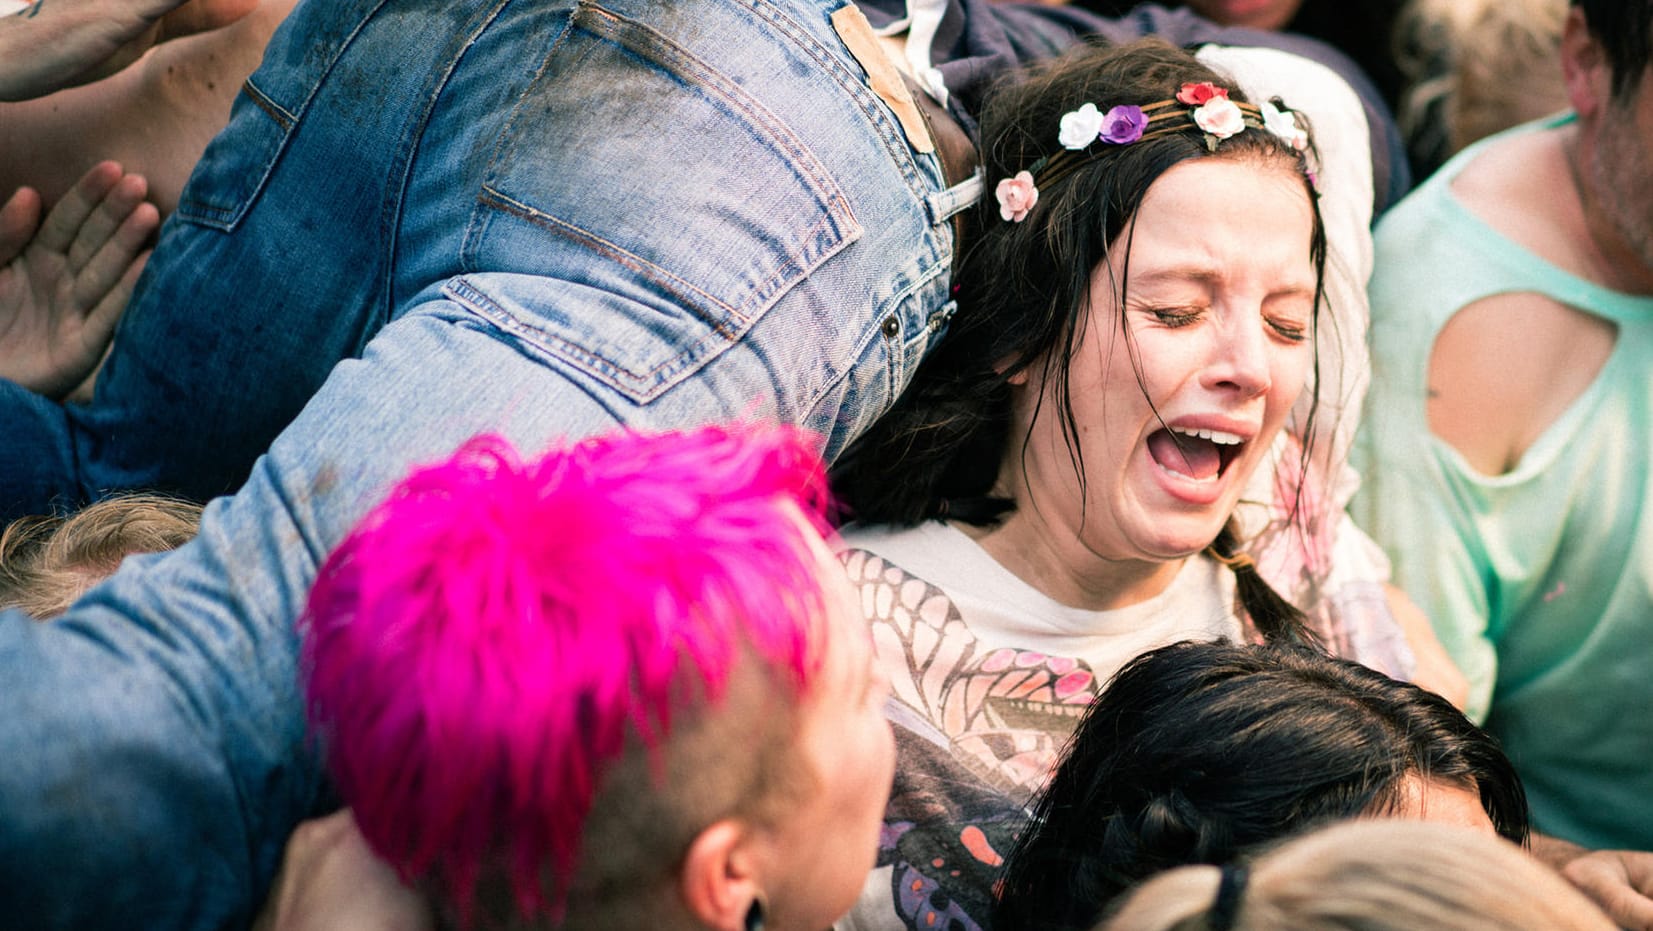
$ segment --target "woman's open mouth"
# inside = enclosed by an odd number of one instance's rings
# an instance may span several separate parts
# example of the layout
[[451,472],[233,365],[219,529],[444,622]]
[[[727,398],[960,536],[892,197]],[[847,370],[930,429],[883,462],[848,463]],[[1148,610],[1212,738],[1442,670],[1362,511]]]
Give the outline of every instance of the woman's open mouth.
[[1148,436],[1147,447],[1150,455],[1160,467],[1182,478],[1197,482],[1211,482],[1220,478],[1228,466],[1244,449],[1245,441],[1241,436],[1217,430],[1177,428],[1163,428]]

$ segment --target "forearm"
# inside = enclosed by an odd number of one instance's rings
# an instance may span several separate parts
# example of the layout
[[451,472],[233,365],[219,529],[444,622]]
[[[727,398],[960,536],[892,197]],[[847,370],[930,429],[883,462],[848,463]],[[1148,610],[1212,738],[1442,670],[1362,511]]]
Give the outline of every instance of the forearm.
[[[160,644],[130,635],[137,619],[104,615],[91,627],[83,610],[75,629],[33,621],[16,613],[0,614],[0,646],[10,711],[0,731],[0,820],[0,901],[6,902],[6,924],[15,927],[211,929],[246,925],[254,899],[273,867],[279,847],[257,843],[271,813],[286,807],[248,798],[225,753],[216,715],[201,706],[153,656]],[[290,752],[302,751],[299,735],[291,741]]]
[[1466,707],[1470,692],[1469,682],[1445,650],[1424,612],[1398,587],[1385,583],[1386,599],[1412,650],[1417,664],[1412,678],[1413,682],[1446,698],[1460,709]]
[[38,99],[0,104],[0,185],[0,198],[23,184],[38,189],[49,208],[90,165],[110,158],[150,180],[150,199],[166,217],[175,207],[182,189],[206,145],[226,124],[232,104],[247,76],[258,66],[269,37],[293,5],[293,0],[264,0],[251,15],[223,29],[162,44],[131,68],[91,84],[64,89]]

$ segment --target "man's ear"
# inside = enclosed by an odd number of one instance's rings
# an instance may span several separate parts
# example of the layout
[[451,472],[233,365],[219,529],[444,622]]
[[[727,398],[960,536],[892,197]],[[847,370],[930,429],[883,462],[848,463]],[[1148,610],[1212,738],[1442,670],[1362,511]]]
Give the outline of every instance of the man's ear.
[[1611,65],[1601,44],[1590,32],[1582,9],[1574,4],[1568,11],[1561,40],[1560,55],[1565,87],[1570,105],[1585,120],[1594,119],[1606,105],[1611,95]]
[[751,827],[737,819],[724,819],[707,827],[690,843],[679,879],[679,891],[686,908],[703,926],[721,931],[742,931],[748,911],[761,894],[761,878]]

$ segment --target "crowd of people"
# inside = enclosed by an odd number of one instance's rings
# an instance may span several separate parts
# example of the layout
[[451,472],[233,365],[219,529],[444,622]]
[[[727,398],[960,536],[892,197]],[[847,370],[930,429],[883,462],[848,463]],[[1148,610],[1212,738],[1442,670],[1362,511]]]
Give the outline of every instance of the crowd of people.
[[0,16],[0,650],[9,709],[0,726],[0,910],[27,928],[239,928],[1132,929],[1653,928],[1653,679],[1653,443],[1640,430],[1653,408],[1639,360],[1653,316],[1653,1],[1538,0],[1477,14],[1432,3],[1041,4],[950,0],[15,0]]

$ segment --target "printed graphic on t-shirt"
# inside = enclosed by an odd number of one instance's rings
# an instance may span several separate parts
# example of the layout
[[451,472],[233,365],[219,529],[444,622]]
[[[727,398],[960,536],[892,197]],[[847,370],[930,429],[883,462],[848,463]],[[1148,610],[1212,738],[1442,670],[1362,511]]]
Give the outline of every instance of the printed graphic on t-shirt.
[[893,917],[902,927],[976,929],[984,923],[1004,856],[1025,822],[1025,805],[1052,772],[1062,748],[1097,689],[1096,677],[1083,661],[1008,647],[988,648],[966,627],[956,606],[940,589],[865,551],[850,551],[844,559],[871,625],[879,663],[892,681],[890,715],[898,742],[896,779],[882,834],[878,876],[887,875]]

